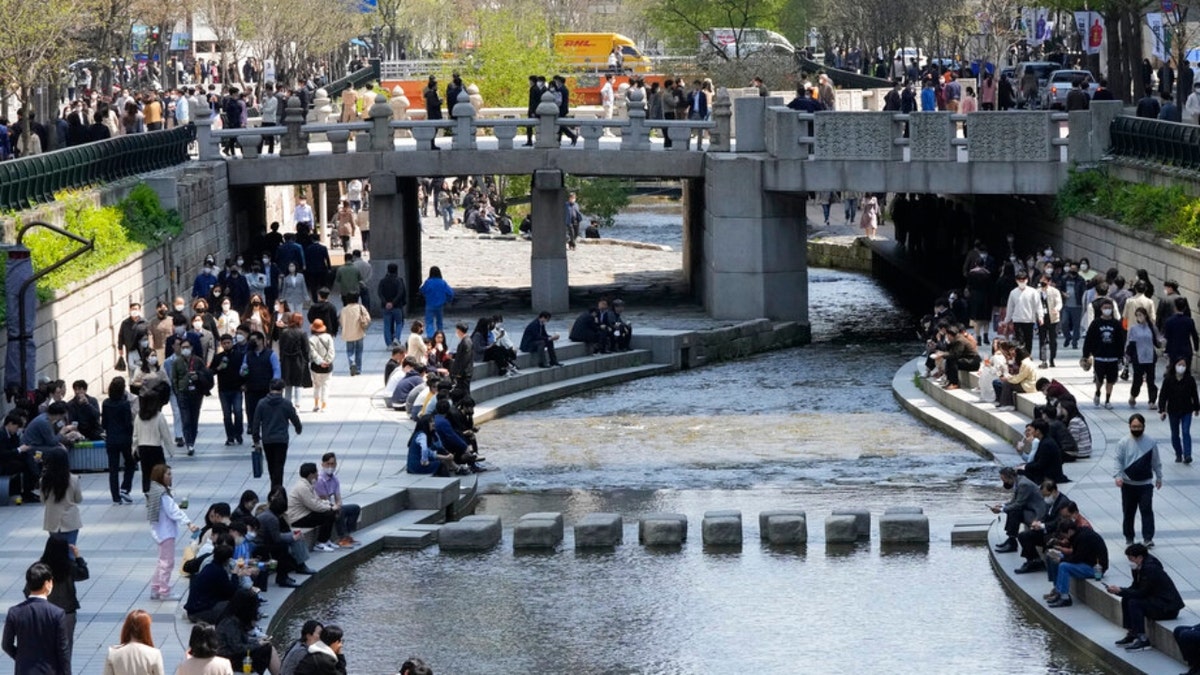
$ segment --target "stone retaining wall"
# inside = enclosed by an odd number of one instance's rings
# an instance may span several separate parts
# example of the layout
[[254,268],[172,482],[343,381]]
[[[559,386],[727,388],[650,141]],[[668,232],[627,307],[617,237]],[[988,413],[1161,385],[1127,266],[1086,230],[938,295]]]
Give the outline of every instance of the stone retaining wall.
[[[153,305],[159,298],[169,301],[175,294],[190,299],[191,282],[207,254],[222,256],[229,250],[230,232],[225,164],[221,163],[166,170],[143,178],[157,192],[164,207],[178,209],[185,224],[181,235],[158,247],[145,251],[115,268],[81,280],[49,302],[39,305],[36,318],[37,375],[68,380],[83,379],[89,383],[89,391],[99,397],[114,374],[116,333],[131,301],[143,302],[145,315],[153,315]],[[125,196],[137,182],[124,182],[92,192],[97,204],[113,204]],[[50,204],[22,216],[27,220],[40,219],[62,225],[62,206]],[[0,335],[0,349],[7,343],[7,335]]]
[[811,240],[807,241],[808,261],[811,267],[817,267],[856,271],[870,273],[872,269],[872,251],[865,238],[857,237],[847,243],[840,238],[835,240]]
[[718,362],[749,357],[755,354],[807,344],[811,341],[811,331],[809,325],[793,322],[775,323],[766,319],[758,319],[728,327],[699,332],[692,335],[684,367],[696,367]]
[[1194,299],[1200,295],[1200,250],[1177,245],[1152,233],[1139,231],[1109,220],[1089,215],[1082,215],[1064,219],[1062,238],[1064,255],[1071,258],[1088,257],[1093,269],[1101,273],[1110,266],[1118,267],[1127,279],[1132,279],[1134,270],[1145,268],[1160,289],[1162,280],[1173,279],[1179,282],[1182,296]]

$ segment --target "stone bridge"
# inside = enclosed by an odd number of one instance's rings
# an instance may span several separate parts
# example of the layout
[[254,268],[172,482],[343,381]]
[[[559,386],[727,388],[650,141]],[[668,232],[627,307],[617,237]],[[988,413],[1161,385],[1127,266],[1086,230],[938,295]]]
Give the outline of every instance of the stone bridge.
[[[1107,132],[1121,105],[1096,102],[1091,110],[1068,113],[1035,111],[952,113],[832,112],[805,114],[788,109],[779,97],[731,98],[723,91],[717,95],[711,121],[648,120],[641,92],[630,92],[626,118],[607,120],[560,119],[548,93],[532,119],[478,119],[465,94],[453,108],[456,120],[398,120],[382,95],[369,110],[369,121],[340,124],[306,124],[297,99],[289,100],[282,127],[214,130],[209,119],[196,119],[201,161],[221,161],[220,143],[236,139],[243,156],[226,160],[231,198],[249,223],[265,224],[262,187],[370,177],[372,188],[372,264],[399,263],[410,283],[421,277],[417,178],[427,176],[490,175],[531,175],[534,230],[531,261],[533,308],[564,312],[568,306],[568,269],[563,222],[565,175],[680,179],[684,196],[684,272],[694,294],[714,317],[732,319],[765,317],[807,323],[807,283],[805,201],[809,192],[830,190],[905,193],[1047,195],[1056,193],[1073,163],[1096,163],[1110,144]],[[267,133],[281,137],[279,156],[259,156],[255,147]],[[561,124],[579,129],[580,147],[562,145],[555,133]],[[522,144],[525,127],[534,127],[536,140],[531,148]],[[709,134],[703,152],[692,137],[702,132]],[[656,131],[674,142],[670,149],[650,132]]]

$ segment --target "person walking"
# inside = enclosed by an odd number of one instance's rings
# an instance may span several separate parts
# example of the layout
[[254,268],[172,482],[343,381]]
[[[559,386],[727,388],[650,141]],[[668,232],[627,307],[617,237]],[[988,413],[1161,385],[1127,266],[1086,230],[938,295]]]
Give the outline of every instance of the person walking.
[[583,217],[577,202],[577,197],[575,192],[570,192],[565,206],[564,217],[564,223],[566,230],[568,242],[568,249],[572,251],[576,250],[576,241],[579,239],[580,227]]
[[90,579],[89,570],[86,562],[80,554],[78,548],[61,537],[52,534],[47,540],[40,561],[52,569],[53,587],[48,598],[49,602],[63,610],[65,615],[66,633],[68,640],[68,651],[73,650],[77,611],[80,607],[75,582]]
[[14,673],[29,674],[71,673],[71,652],[66,634],[65,615],[61,609],[47,600],[53,587],[53,572],[46,564],[37,561],[26,570],[24,591],[28,595],[24,601],[9,608],[5,619],[0,646],[6,654],[14,660]]
[[138,460],[142,474],[142,494],[148,493],[151,487],[151,472],[154,466],[165,463],[164,448],[171,452],[171,429],[161,412],[163,403],[160,397],[152,391],[144,391],[138,398],[138,411],[134,418],[132,440],[134,451],[134,458]]
[[431,340],[435,332],[444,330],[444,306],[454,301],[454,292],[451,286],[443,279],[442,272],[438,266],[431,266],[428,277],[419,290],[425,301],[425,311],[424,324],[427,338]]
[[[427,85],[423,92],[426,114],[426,119],[431,121],[443,119],[442,112],[442,103],[438,93],[438,85],[436,77],[431,75],[428,80]],[[430,150],[438,150],[436,143],[436,131],[432,140]]]
[[295,407],[300,408],[301,388],[311,388],[313,384],[309,367],[310,359],[309,340],[303,329],[304,317],[298,311],[287,315],[287,327],[282,332],[278,341],[280,369],[281,377],[286,384],[285,396]]
[[864,230],[864,235],[871,239],[875,238],[877,234],[880,214],[880,209],[878,199],[876,195],[872,193],[865,193],[861,205],[860,227]]
[[1039,292],[1028,286],[1029,277],[1027,272],[1022,269],[1015,276],[1017,287],[1010,292],[1007,303],[1005,317],[1012,326],[1015,336],[1016,344],[1024,348],[1026,352],[1032,353],[1034,327],[1042,322],[1041,300]]
[[1145,418],[1136,412],[1128,420],[1130,435],[1119,442],[1115,456],[1115,484],[1121,490],[1123,519],[1122,527],[1127,546],[1133,545],[1135,532],[1134,517],[1140,511],[1141,515],[1143,542],[1146,548],[1154,548],[1155,523],[1153,509],[1153,490],[1162,488],[1162,467],[1157,443],[1145,435]]
[[385,340],[385,346],[390,347],[394,344],[398,344],[400,334],[405,317],[404,310],[407,303],[407,290],[405,282],[398,274],[398,263],[388,263],[386,273],[377,286],[377,290],[382,308],[383,331]]
[[44,509],[43,516],[43,529],[52,535],[59,535],[72,545],[76,544],[82,524],[79,506],[82,502],[83,496],[79,477],[70,472],[67,452],[59,450],[55,450],[42,454],[43,471],[40,486]]
[[327,396],[328,384],[336,354],[334,340],[327,332],[323,321],[317,319],[310,324],[312,334],[308,339],[311,376],[314,393],[314,403],[313,412],[323,411],[327,405]]
[[204,397],[208,395],[212,387],[212,377],[202,357],[193,353],[193,345],[189,342],[183,342],[172,364],[171,373],[172,388],[176,395],[182,419],[183,437],[188,456],[194,456],[200,410]]
[[101,410],[101,422],[105,435],[108,464],[110,495],[114,505],[131,504],[132,500],[129,493],[132,487],[133,475],[136,469],[132,452],[133,417],[132,406],[126,392],[125,378],[118,376],[111,381],[108,390],[108,398],[103,402]]
[[104,675],[165,675],[162,653],[154,644],[151,631],[151,615],[144,610],[135,609],[127,615],[120,632],[120,644],[109,648],[104,667]]
[[240,368],[240,372],[244,380],[245,394],[245,407],[248,417],[248,426],[253,428],[254,416],[259,402],[267,396],[272,381],[281,377],[280,361],[274,351],[266,347],[264,334],[258,331],[251,333],[248,347]]
[[177,600],[182,596],[172,593],[170,578],[175,559],[175,547],[180,527],[185,527],[193,533],[198,529],[176,502],[172,493],[173,481],[171,467],[163,462],[159,462],[147,474],[150,487],[146,492],[147,519],[150,524],[152,536],[158,548],[157,564],[151,582],[151,600],[160,600],[171,601]]
[[347,303],[340,314],[339,321],[342,328],[342,336],[346,346],[346,352],[351,376],[358,376],[362,371],[362,365],[363,345],[366,331],[371,323],[371,317],[365,308],[359,303],[357,294],[352,294],[345,297]]
[[1187,359],[1179,358],[1166,372],[1158,398],[1158,409],[1161,419],[1169,419],[1171,438],[1176,463],[1190,464],[1192,460],[1192,441],[1190,436],[1191,418],[1200,414],[1200,398],[1197,391],[1197,384],[1190,372]]
[[225,445],[242,444],[244,430],[243,407],[243,392],[244,380],[240,372],[247,348],[243,343],[236,342],[232,335],[226,334],[220,337],[221,351],[214,355],[209,370],[215,375],[226,438]]
[[302,434],[302,425],[295,407],[283,395],[285,384],[282,379],[276,378],[271,381],[269,395],[259,402],[252,418],[251,434],[256,444],[261,443],[265,453],[271,490],[282,486],[289,442],[288,423],[292,424],[297,435]]

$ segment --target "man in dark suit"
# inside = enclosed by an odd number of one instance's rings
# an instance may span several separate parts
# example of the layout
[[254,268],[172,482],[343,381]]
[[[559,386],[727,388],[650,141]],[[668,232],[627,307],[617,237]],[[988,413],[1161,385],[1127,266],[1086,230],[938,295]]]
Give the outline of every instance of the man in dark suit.
[[554,343],[559,337],[557,333],[552,335],[548,333],[545,326],[551,317],[551,312],[541,311],[537,318],[528,324],[524,331],[520,344],[521,352],[537,354],[539,361],[539,367],[546,368],[560,365],[555,352]]
[[[530,86],[528,96],[527,118],[535,119],[537,115],[536,110],[541,101],[541,97],[545,90],[544,83],[544,78],[536,75],[529,75],[529,82]],[[527,139],[525,145],[527,148],[533,146],[533,126],[526,126],[526,135]]]
[[1037,485],[1024,476],[1019,476],[1015,468],[1007,466],[1000,469],[1000,476],[1005,489],[1013,490],[1013,496],[1007,504],[990,506],[991,511],[996,514],[1005,513],[1005,523],[1006,541],[994,549],[1000,553],[1016,552],[1017,548],[1017,538],[1022,523],[1028,525],[1044,517],[1046,505]]
[[1049,425],[1045,420],[1037,419],[1029,423],[1034,438],[1038,440],[1037,448],[1030,460],[1019,471],[1032,482],[1040,485],[1044,480],[1049,479],[1059,483],[1069,482],[1062,471],[1062,453],[1060,448],[1049,432]]
[[71,672],[69,639],[63,610],[47,601],[53,586],[52,573],[48,565],[39,562],[30,566],[26,573],[27,600],[8,609],[3,631],[2,648],[15,662],[14,675],[58,675]]
[[459,342],[449,370],[454,383],[454,388],[462,390],[465,394],[469,394],[474,364],[474,348],[472,340],[469,334],[470,326],[464,322],[457,322],[456,331]]
[[1021,548],[1021,555],[1026,561],[1013,571],[1019,574],[1045,569],[1045,565],[1038,548],[1048,548],[1048,543],[1057,533],[1064,509],[1070,501],[1059,489],[1054,480],[1044,480],[1040,487],[1040,492],[1048,506],[1044,519],[1033,521],[1028,529],[1018,534],[1017,538]]

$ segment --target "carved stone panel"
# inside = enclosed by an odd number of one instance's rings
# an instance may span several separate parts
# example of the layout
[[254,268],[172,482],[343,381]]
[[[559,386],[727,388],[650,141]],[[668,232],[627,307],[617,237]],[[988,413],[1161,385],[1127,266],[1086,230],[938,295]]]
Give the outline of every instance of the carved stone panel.
[[853,160],[897,160],[902,158],[902,149],[894,143],[897,134],[892,112],[820,112],[815,115],[815,158],[820,159]]
[[1006,111],[1002,112],[981,112],[968,115],[967,130],[969,161],[977,162],[1050,161],[1058,156],[1057,148],[1051,146],[1051,126],[1048,112],[1032,111]]
[[948,112],[916,112],[909,115],[910,160],[914,161],[952,161],[956,157],[951,141],[954,137],[954,125]]

